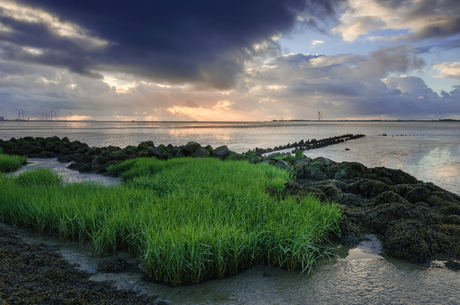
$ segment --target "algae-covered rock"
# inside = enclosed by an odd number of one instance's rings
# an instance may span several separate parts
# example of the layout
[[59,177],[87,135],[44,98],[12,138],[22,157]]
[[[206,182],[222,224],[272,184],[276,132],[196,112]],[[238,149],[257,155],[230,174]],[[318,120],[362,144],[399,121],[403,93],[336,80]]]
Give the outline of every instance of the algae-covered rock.
[[302,166],[306,166],[310,164],[312,160],[310,158],[306,157],[303,158],[295,159],[295,164],[301,165]]
[[396,223],[387,230],[383,239],[383,246],[386,252],[392,257],[409,259],[409,260],[423,263],[431,260],[433,253],[433,249],[432,245],[436,244],[436,235],[433,230],[431,230],[418,220],[401,220]]
[[404,197],[407,200],[412,203],[417,203],[415,202],[423,201],[427,200],[431,195],[431,191],[424,187],[423,187],[419,186],[421,187],[416,187],[407,192]]
[[268,155],[263,159],[266,160],[273,160],[277,161],[282,160],[286,157],[280,153],[273,153],[269,155]]
[[333,185],[330,184],[326,185],[321,185],[317,187],[320,188],[326,196],[331,196],[329,197],[335,196],[342,193],[341,189],[340,189]]
[[282,160],[292,165],[293,165],[295,161],[294,157],[289,155],[290,156],[285,156]]
[[312,162],[318,162],[326,166],[334,165],[338,164],[336,162],[327,158],[321,157],[317,157],[312,160]]
[[298,164],[295,164],[293,167],[293,169],[297,179],[303,179],[305,176],[305,172],[302,166]]
[[225,158],[225,161],[241,161],[245,159],[246,157],[246,156],[242,154],[238,154],[234,153]]
[[192,152],[192,157],[197,158],[201,158],[210,157],[209,151],[205,148],[203,147],[199,147],[193,154]]
[[379,194],[389,190],[389,186],[381,182],[382,181],[372,180],[374,181],[369,181],[363,182],[360,186],[360,194],[366,197],[373,197],[378,195]]
[[209,156],[211,157],[215,157],[216,156],[214,150],[211,145],[208,145],[204,148],[209,152]]
[[256,155],[257,154],[252,154],[245,160],[248,162],[252,164],[256,164],[261,162],[261,157]]
[[361,176],[366,170],[365,166],[359,163],[355,162],[345,162],[341,164],[340,164],[335,174],[335,178],[338,179],[347,178],[347,179]]
[[310,174],[310,175],[323,172],[324,171],[324,167],[323,163],[319,162],[313,162],[304,168],[306,174]]
[[399,203],[404,205],[408,205],[409,203],[407,200],[395,193],[391,191],[386,191],[382,193],[381,193],[374,198],[369,204],[369,206],[378,206],[387,203]]
[[228,147],[224,145],[225,146],[221,146],[215,149],[214,152],[216,156],[217,157],[223,160],[231,154],[231,152],[228,148]]
[[156,147],[150,146],[152,147],[148,147],[148,151],[153,155],[157,157],[158,157],[163,153],[161,148],[160,147]]
[[184,150],[185,150],[189,152],[190,153],[194,153],[197,149],[201,147],[202,146],[198,143],[194,142],[189,142],[185,145]]
[[295,158],[303,158],[305,157],[303,153],[304,152],[300,150],[296,150],[295,153]]
[[291,169],[291,165],[287,162],[283,160],[279,160],[275,165],[276,168],[279,168],[285,170],[289,170]]

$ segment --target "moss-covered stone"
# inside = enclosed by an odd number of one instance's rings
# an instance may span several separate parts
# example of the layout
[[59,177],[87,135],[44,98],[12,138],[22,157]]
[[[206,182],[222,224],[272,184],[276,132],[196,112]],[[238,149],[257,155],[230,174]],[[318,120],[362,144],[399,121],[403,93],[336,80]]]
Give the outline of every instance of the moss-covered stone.
[[291,165],[287,162],[283,160],[278,160],[280,161],[276,162],[275,167],[278,168],[285,170],[289,170],[288,171],[291,169]]

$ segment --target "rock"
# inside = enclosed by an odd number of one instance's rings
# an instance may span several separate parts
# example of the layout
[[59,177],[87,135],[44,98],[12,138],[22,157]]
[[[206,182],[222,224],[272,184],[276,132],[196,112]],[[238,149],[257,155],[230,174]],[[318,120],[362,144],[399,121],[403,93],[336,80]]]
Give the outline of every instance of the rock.
[[208,145],[204,148],[207,150],[208,150],[210,157],[214,157],[216,156],[214,150],[211,145]]
[[185,156],[185,155],[182,150],[183,149],[178,149],[177,153],[173,156],[176,158],[186,157]]
[[268,155],[263,159],[266,160],[275,160],[277,161],[282,160],[286,157],[280,153],[273,153],[269,155]]
[[300,150],[296,150],[295,153],[295,158],[303,158],[305,157],[303,153],[304,152]]
[[297,164],[295,164],[293,168],[295,174],[297,179],[301,179],[305,178],[305,173],[303,167]]
[[322,191],[325,195],[330,197],[335,196],[342,193],[342,191],[338,188],[333,185],[321,185],[317,187],[322,190]]
[[369,181],[363,182],[360,186],[360,192],[363,196],[368,197],[372,197],[376,196],[381,193],[389,190],[389,186],[379,181],[373,180],[375,181]]
[[148,147],[147,150],[155,156],[159,157],[162,153],[162,149],[160,147],[156,147],[150,146],[152,147]]
[[246,161],[252,164],[256,164],[261,162],[262,158],[261,157],[256,155],[257,154],[252,154],[248,157],[247,157]]
[[303,166],[309,165],[311,163],[311,159],[307,157],[305,157],[303,158],[295,159],[295,164],[297,164]]
[[403,220],[399,221],[388,229],[383,239],[383,246],[386,252],[392,257],[408,259],[415,262],[424,263],[430,261],[433,254],[433,250],[431,245],[436,243],[436,237],[433,231],[428,228],[418,220]]
[[323,157],[319,157],[314,159],[313,158],[312,162],[318,162],[324,165],[328,166],[332,165],[336,165],[337,163],[329,159]]
[[453,270],[460,270],[460,262],[455,261],[451,260],[448,261],[444,264],[446,268]]
[[51,136],[53,137],[48,137],[44,140],[47,142],[58,142],[62,140],[60,138],[56,136]]
[[391,191],[384,191],[386,192],[381,193],[375,197],[369,205],[374,207],[377,206],[387,203],[397,203],[405,205],[409,205],[408,201],[402,197]]
[[68,163],[72,161],[73,161],[73,156],[69,155],[65,156],[61,156],[57,158],[57,161],[61,163]]
[[320,173],[324,171],[324,167],[323,163],[319,162],[314,162],[304,168],[305,172],[305,174],[313,175],[317,173]]
[[107,258],[106,258],[99,262],[96,270],[100,272],[119,272],[125,270],[129,265],[126,260],[123,259],[116,256],[112,256]]
[[210,157],[209,151],[205,148],[204,147],[200,147],[191,155],[195,158],[201,158]]
[[220,146],[214,150],[216,157],[217,157],[223,160],[231,154],[231,152],[228,148],[227,146]]
[[185,145],[184,150],[188,151],[190,154],[195,152],[198,148],[199,148],[202,146],[198,143],[194,142],[190,142]]
[[416,187],[412,189],[405,194],[404,198],[408,200],[409,202],[414,203],[428,199],[431,195],[431,191],[424,187]]
[[161,160],[168,160],[174,157],[171,153],[163,153],[159,156]]
[[335,179],[347,178],[347,179],[361,176],[366,170],[365,166],[359,163],[355,162],[342,162],[344,163],[340,164],[335,174]]
[[39,155],[38,153],[39,158],[54,158],[57,156],[53,153],[54,152],[45,151],[41,152]]
[[289,171],[291,169],[291,165],[287,162],[283,160],[279,160],[275,165],[276,168],[278,168]]
[[245,159],[246,157],[246,156],[242,154],[238,154],[234,153],[230,155],[223,160],[228,161],[241,161]]

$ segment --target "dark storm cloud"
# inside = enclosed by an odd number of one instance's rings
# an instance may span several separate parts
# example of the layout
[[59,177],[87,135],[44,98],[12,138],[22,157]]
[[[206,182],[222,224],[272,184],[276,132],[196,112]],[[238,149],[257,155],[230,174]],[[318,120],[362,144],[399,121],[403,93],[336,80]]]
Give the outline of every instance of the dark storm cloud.
[[[85,30],[86,35],[106,41],[107,45],[100,48],[90,48],[70,37],[58,35],[48,23],[19,20],[7,15],[2,15],[0,22],[15,31],[0,36],[0,40],[10,45],[2,47],[2,55],[4,59],[62,67],[67,67],[69,71],[96,78],[102,77],[97,71],[120,71],[172,83],[191,83],[223,89],[234,86],[236,77],[243,71],[245,61],[256,55],[260,55],[279,49],[273,36],[291,30],[300,15],[307,21],[309,17],[317,22],[328,17],[334,17],[334,0],[306,0],[198,1],[102,1],[86,0],[72,1],[50,0],[22,0],[17,2],[48,12],[58,17],[61,22],[70,22]],[[30,55],[24,48],[39,48],[42,53]]]

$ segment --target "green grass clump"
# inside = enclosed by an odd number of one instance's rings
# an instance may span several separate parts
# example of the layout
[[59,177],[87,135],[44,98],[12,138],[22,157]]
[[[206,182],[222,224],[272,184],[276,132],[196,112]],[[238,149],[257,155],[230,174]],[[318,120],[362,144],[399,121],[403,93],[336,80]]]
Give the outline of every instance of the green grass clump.
[[27,159],[26,157],[13,155],[14,156],[3,154],[1,148],[0,149],[0,172],[11,172],[23,167],[21,166],[27,164]]
[[61,176],[51,169],[47,168],[36,168],[38,169],[29,170],[22,173],[17,176],[15,180],[19,185],[26,186],[40,186],[63,185],[64,180]]
[[[266,187],[282,191],[286,182],[291,178],[288,173],[266,164],[252,165],[245,162],[223,162],[217,159],[180,158],[167,161],[152,159],[136,159],[108,169],[114,172],[123,172],[124,186],[112,187],[81,183],[68,185],[53,183],[42,186],[21,183],[21,177],[0,177],[0,220],[20,225],[32,226],[41,232],[59,233],[64,239],[90,240],[96,252],[126,249],[140,257],[144,270],[155,280],[174,284],[199,282],[211,278],[220,278],[257,264],[262,264],[292,269],[308,270],[322,251],[317,245],[330,233],[338,230],[340,211],[336,205],[321,203],[313,198],[287,198],[282,200],[272,197],[264,191]],[[39,175],[34,171],[30,175]]]

